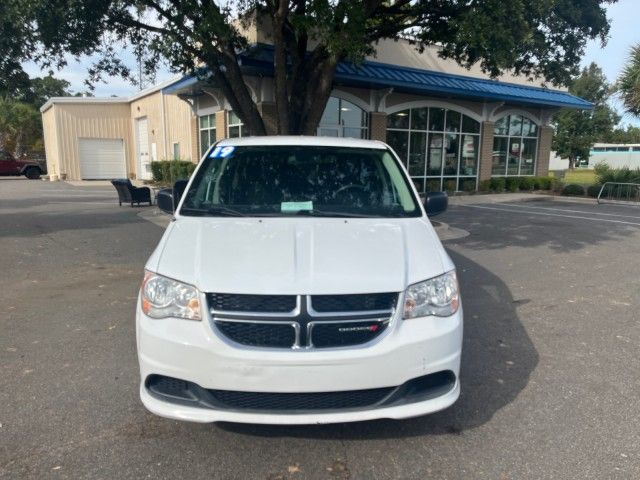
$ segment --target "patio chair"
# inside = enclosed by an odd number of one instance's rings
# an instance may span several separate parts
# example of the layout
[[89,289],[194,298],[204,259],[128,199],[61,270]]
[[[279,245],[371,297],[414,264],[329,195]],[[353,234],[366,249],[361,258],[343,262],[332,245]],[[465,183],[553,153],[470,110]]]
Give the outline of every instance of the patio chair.
[[130,203],[132,207],[134,203],[140,204],[142,202],[147,202],[152,206],[151,192],[148,187],[137,187],[133,186],[129,179],[113,179],[111,182],[118,192],[119,202],[120,207],[124,201],[124,203]]

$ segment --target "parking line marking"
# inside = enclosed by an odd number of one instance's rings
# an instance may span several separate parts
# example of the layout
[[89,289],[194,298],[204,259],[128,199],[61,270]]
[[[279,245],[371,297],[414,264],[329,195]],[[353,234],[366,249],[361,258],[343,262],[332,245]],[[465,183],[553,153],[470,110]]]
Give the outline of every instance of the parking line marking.
[[609,213],[593,212],[588,212],[581,210],[577,210],[558,208],[547,207],[529,206],[519,205],[513,204],[501,203],[501,205],[519,208],[536,209],[556,211],[577,213],[586,214],[590,214],[607,216],[631,218],[635,219],[640,220],[640,217],[631,215],[613,214]]
[[492,210],[508,212],[512,213],[517,212],[532,215],[549,216],[569,218],[590,220],[595,221],[624,224],[631,225],[640,226],[640,223],[609,219],[586,217],[582,216],[568,215],[557,214],[541,212],[534,212],[519,210],[500,208],[483,206],[475,205],[459,205],[459,206],[472,208]]

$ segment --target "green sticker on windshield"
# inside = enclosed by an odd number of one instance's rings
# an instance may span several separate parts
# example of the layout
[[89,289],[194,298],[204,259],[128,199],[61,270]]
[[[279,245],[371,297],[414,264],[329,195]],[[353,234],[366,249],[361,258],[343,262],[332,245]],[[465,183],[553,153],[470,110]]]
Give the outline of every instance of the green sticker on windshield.
[[308,211],[313,210],[313,201],[304,201],[302,202],[281,202],[281,212],[285,213],[289,212]]

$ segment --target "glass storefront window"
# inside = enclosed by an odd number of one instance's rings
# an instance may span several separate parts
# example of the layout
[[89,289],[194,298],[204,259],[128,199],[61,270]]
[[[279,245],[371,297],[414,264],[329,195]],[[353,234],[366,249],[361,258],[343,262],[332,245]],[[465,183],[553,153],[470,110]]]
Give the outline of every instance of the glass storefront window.
[[[392,146],[407,167],[409,173],[420,192],[440,190],[448,187],[454,191],[463,187],[475,189],[478,166],[480,139],[480,123],[472,118],[457,111],[441,108],[422,107],[395,112],[387,116],[387,143]],[[466,179],[463,183],[460,178]]]
[[317,132],[319,136],[345,137],[352,138],[360,138],[364,139],[368,138],[368,113],[354,104],[345,100],[335,97],[330,97],[323,113]]
[[537,141],[538,127],[533,121],[521,115],[506,115],[494,123],[494,138],[492,176],[505,176],[534,175],[537,151]]

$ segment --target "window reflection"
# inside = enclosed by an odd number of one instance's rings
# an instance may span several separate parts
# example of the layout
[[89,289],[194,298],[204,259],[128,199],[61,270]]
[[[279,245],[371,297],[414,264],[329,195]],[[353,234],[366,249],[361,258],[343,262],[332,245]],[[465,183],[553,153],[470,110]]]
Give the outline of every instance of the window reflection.
[[[407,167],[410,174],[419,191],[435,191],[449,186],[453,191],[464,188],[475,190],[480,140],[480,123],[472,118],[457,111],[441,108],[422,107],[403,110],[387,115],[387,142],[393,147]],[[467,181],[462,182],[464,176]]]

